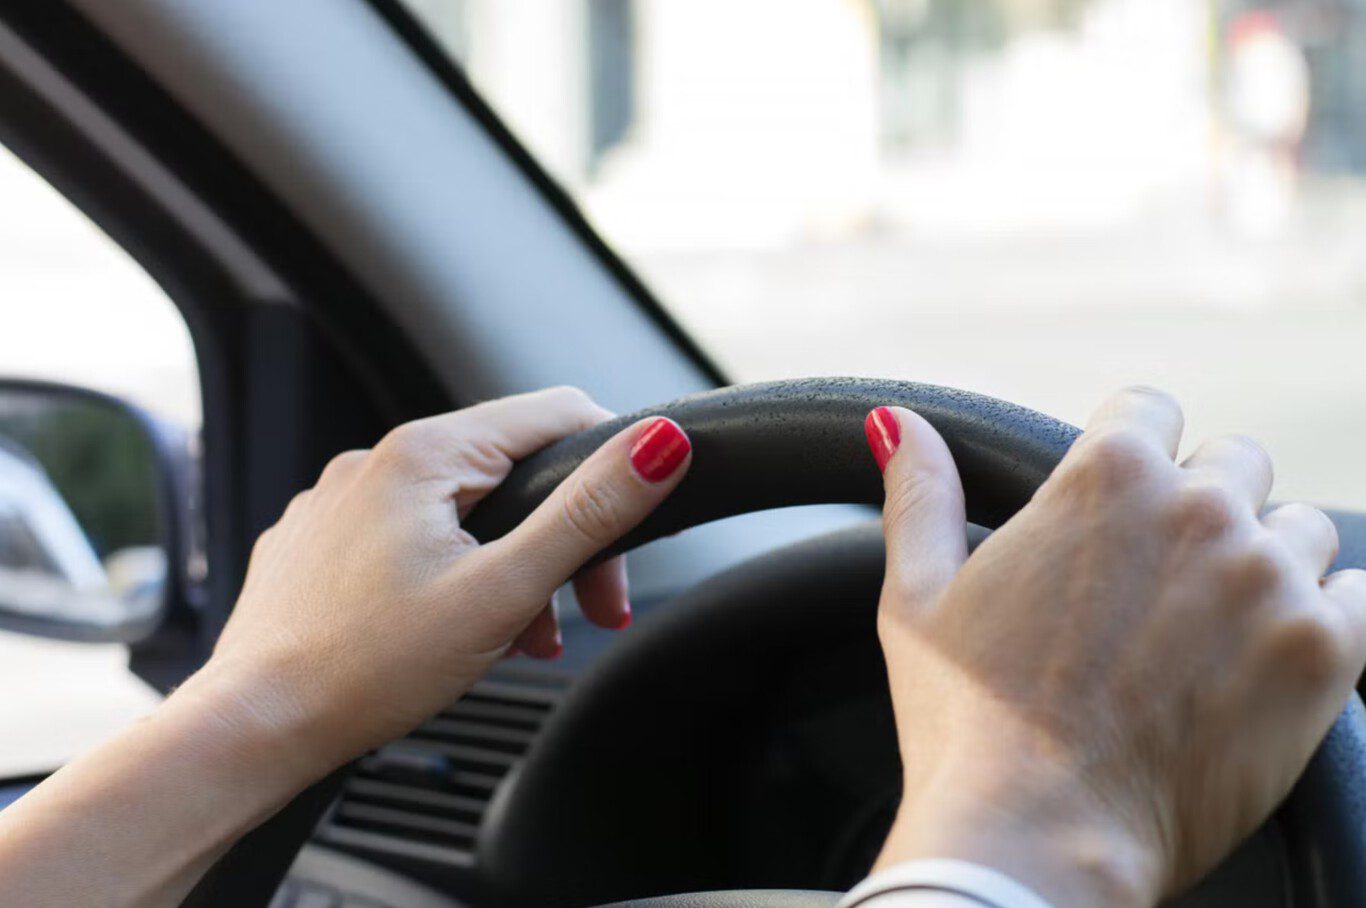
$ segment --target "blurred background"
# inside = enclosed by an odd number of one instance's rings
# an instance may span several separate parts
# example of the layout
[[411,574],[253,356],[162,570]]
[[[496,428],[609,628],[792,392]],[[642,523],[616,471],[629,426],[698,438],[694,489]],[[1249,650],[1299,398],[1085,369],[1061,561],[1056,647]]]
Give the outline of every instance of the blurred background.
[[[1160,385],[1182,397],[1192,436],[1242,430],[1262,439],[1278,462],[1277,496],[1366,509],[1366,268],[1366,2],[1356,0],[702,0],[406,0],[501,117],[579,204],[587,217],[736,381],[837,373],[908,378],[980,390],[1078,422],[1109,388],[1132,381]],[[198,387],[191,345],[176,310],[132,262],[19,163],[0,151],[0,307],[11,307],[0,331],[0,371],[83,383],[122,395],[191,427],[198,425]],[[43,690],[42,698],[3,697],[0,724],[34,753],[0,744],[0,772],[52,766],[77,746],[147,707],[150,695],[123,670],[121,651],[0,636],[0,690]],[[54,708],[85,717],[50,728]]]
[[[181,316],[159,287],[119,248],[46,183],[0,145],[0,374],[60,381],[103,390],[139,404],[168,419],[194,430],[200,424],[199,385],[191,341]],[[59,642],[0,630],[0,777],[50,771],[151,708],[158,696],[126,669],[127,651],[119,645]]]
[[1281,468],[1279,494],[1366,507],[1366,475],[1356,469],[1366,437],[1366,358],[1358,354],[1366,313],[1366,4],[1344,0],[773,0],[595,0],[509,4],[490,0],[409,0],[511,127],[576,198],[590,219],[733,377],[742,381],[822,373],[914,378],[984,391],[1078,422],[1108,387],[1135,381],[1167,386],[1187,404],[1193,433],[1246,430],[1266,441]]

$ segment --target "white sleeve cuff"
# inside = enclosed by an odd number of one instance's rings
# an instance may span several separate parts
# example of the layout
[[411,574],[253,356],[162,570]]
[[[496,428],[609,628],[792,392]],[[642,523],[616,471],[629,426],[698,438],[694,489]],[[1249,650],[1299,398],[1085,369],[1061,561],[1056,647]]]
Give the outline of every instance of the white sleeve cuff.
[[924,895],[957,895],[970,904],[975,903],[987,908],[1051,908],[1049,903],[1032,890],[1002,873],[973,863],[947,859],[929,859],[911,861],[890,867],[867,878],[847,894],[839,903],[840,908],[889,908],[904,903],[908,906],[921,903],[901,896]]

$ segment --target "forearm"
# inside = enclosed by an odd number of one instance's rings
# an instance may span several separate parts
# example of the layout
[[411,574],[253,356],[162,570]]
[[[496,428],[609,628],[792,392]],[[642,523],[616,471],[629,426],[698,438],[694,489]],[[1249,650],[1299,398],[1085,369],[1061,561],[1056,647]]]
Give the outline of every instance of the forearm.
[[278,809],[320,769],[294,762],[290,724],[234,694],[226,696],[207,678],[193,678],[148,717],[116,738],[66,766],[0,815],[0,905],[33,908],[79,905],[147,908],[178,905],[208,867],[238,838]]

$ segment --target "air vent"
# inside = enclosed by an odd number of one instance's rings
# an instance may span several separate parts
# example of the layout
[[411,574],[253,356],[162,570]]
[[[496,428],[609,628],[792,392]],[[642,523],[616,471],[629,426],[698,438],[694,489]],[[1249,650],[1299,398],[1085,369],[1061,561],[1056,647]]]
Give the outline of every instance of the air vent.
[[481,682],[462,699],[400,741],[391,743],[363,759],[316,832],[317,841],[375,858],[392,857],[454,869],[472,867],[478,830],[496,787],[528,749],[561,694],[563,683],[538,679],[536,683],[498,680]]

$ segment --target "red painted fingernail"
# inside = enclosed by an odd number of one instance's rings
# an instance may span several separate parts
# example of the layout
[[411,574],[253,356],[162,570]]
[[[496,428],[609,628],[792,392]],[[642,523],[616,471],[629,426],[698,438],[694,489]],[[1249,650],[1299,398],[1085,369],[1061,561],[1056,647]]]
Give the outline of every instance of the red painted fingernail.
[[520,654],[520,649],[516,646],[510,646],[504,653],[501,658],[506,659],[514,658]]
[[562,656],[564,649],[562,640],[557,636],[554,642],[553,653],[547,658],[552,659],[558,659]]
[[880,470],[885,472],[886,466],[900,444],[900,433],[899,424],[894,413],[886,406],[876,408],[869,413],[865,421],[865,432],[869,446]]
[[632,612],[630,604],[628,602],[621,617],[613,628],[615,630],[622,630],[630,626],[632,622]]
[[679,426],[669,419],[661,417],[656,419],[645,428],[631,449],[629,457],[634,471],[648,482],[656,483],[664,481],[678,469],[691,450],[691,445],[687,436]]

